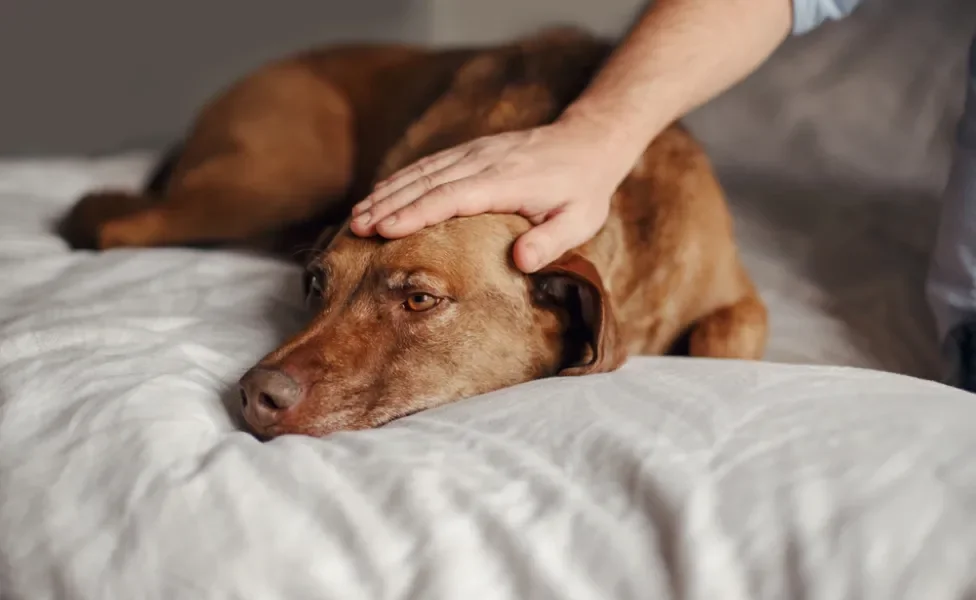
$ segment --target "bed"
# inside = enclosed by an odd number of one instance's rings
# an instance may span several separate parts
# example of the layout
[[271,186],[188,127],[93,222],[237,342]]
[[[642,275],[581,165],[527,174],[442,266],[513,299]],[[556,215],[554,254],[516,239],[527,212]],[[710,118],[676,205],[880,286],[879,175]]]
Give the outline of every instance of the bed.
[[[938,356],[921,289],[953,116],[958,110],[965,39],[976,27],[976,11],[959,1],[900,4],[910,14],[894,21],[881,12],[861,24],[794,41],[757,75],[688,120],[709,146],[731,199],[744,257],[771,309],[772,335],[764,363],[641,357],[614,374],[535,382],[411,416],[377,430],[261,443],[240,430],[235,382],[245,369],[303,321],[297,268],[257,254],[179,249],[72,254],[52,232],[52,223],[81,191],[100,185],[138,185],[155,160],[154,152],[0,162],[0,596],[3,600],[181,598],[419,598],[430,599],[967,598],[976,593],[976,403],[969,394],[940,385]],[[927,68],[937,58],[947,70]]]

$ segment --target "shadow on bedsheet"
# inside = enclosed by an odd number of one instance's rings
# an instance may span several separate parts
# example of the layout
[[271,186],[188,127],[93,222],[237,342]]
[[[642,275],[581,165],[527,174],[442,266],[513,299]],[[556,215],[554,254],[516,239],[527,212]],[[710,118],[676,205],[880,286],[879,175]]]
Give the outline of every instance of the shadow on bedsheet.
[[[924,281],[938,216],[938,197],[926,192],[868,190],[839,184],[800,185],[763,176],[723,174],[722,180],[728,191],[744,259],[762,293],[777,300],[771,303],[771,328],[778,325],[777,307],[790,311],[799,306],[804,310],[813,310],[843,323],[845,340],[864,366],[932,379],[941,377],[933,322],[924,295]],[[798,289],[797,281],[807,284],[810,289]]]

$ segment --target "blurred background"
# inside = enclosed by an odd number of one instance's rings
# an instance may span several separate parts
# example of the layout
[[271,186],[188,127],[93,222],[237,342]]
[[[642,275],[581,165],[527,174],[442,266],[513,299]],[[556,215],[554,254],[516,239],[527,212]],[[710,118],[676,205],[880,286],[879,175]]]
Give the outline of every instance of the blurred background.
[[0,155],[99,152],[164,143],[180,133],[197,107],[218,88],[264,61],[314,45],[339,41],[389,40],[442,44],[498,41],[554,22],[578,22],[605,34],[620,32],[643,0],[377,0],[170,0],[163,2],[120,0],[2,0],[0,12]]
[[[646,2],[637,0],[359,0],[355,2],[320,0],[175,0],[152,2],[122,0],[2,0],[0,12],[0,156],[102,154],[137,148],[157,148],[179,137],[202,102],[237,77],[265,61],[310,46],[339,41],[394,40],[442,45],[496,42],[551,24],[578,24],[610,37],[621,34]],[[976,25],[976,3],[972,0],[867,0],[853,17],[788,42],[761,72],[690,119],[720,162],[742,162],[742,144],[748,144],[749,164],[792,157],[790,164],[819,176],[838,170],[856,178],[897,175],[913,183],[939,181],[944,175],[947,146],[944,142],[960,106],[966,45]],[[790,132],[789,148],[783,148],[783,131]]]

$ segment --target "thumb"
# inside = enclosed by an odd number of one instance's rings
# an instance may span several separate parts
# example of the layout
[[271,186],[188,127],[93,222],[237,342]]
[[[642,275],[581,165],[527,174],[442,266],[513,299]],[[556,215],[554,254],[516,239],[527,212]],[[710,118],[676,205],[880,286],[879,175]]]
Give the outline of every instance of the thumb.
[[557,259],[566,252],[588,241],[599,227],[599,223],[595,228],[578,211],[563,211],[531,229],[517,239],[513,249],[515,265],[525,273],[533,273]]

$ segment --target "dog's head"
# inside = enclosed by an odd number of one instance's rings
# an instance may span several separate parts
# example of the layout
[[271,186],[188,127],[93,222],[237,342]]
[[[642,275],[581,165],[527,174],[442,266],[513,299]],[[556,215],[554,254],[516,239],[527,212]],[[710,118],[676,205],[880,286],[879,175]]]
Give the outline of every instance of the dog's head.
[[511,244],[529,225],[518,216],[484,215],[451,220],[399,240],[361,239],[343,227],[306,267],[306,292],[315,316],[306,328],[251,369],[241,380],[243,415],[258,435],[268,437],[291,433],[320,436],[334,431],[375,427],[405,415],[467,397],[550,375],[577,375],[614,370],[626,360],[610,301],[595,267],[580,255],[572,252],[537,274],[525,276],[511,264]]

